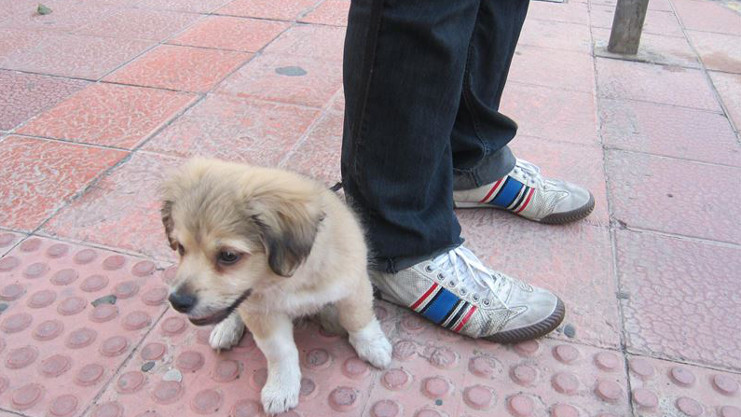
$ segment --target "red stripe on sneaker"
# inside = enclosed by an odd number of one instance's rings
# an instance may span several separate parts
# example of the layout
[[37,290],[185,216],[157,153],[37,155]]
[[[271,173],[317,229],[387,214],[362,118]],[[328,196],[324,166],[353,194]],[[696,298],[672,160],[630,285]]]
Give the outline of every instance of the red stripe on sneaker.
[[498,187],[505,177],[495,183],[493,186],[483,199],[478,202],[481,203],[486,203],[489,198],[491,197],[494,192]]
[[471,308],[464,317],[461,321],[454,329],[455,332],[460,332],[460,331],[464,326],[473,314],[477,308],[476,306],[472,305]]
[[434,290],[438,287],[438,283],[433,283],[433,284],[416,302],[410,307],[412,310],[416,310],[426,299],[430,294],[434,292]]
[[519,213],[525,209],[529,203],[535,191],[534,187],[530,192],[527,198],[523,204],[515,213]]

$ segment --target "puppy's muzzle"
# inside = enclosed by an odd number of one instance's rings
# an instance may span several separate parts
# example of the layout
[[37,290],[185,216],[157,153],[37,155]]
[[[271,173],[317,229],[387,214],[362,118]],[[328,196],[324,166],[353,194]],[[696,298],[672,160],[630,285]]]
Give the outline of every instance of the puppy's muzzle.
[[195,325],[200,326],[217,324],[228,317],[238,306],[248,298],[252,291],[250,288],[244,292],[231,304],[227,308],[216,311],[207,316],[194,317],[189,314],[197,303],[196,297],[184,291],[179,290],[170,294],[169,300],[174,309],[179,312],[187,314],[190,322]]
[[181,313],[188,313],[195,305],[198,299],[193,295],[185,292],[177,291],[171,293],[168,298],[169,301],[175,310]]

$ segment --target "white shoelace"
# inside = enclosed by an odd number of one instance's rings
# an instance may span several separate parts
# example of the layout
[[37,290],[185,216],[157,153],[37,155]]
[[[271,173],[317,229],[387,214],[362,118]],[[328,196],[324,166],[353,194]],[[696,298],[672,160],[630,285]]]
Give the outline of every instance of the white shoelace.
[[[449,276],[455,276],[455,286],[462,285],[468,290],[477,293],[484,290],[493,295],[505,308],[509,309],[502,296],[507,284],[511,284],[510,280],[505,276],[491,270],[482,264],[480,260],[469,250],[462,246],[456,248],[438,256],[432,260],[433,265],[441,270]],[[471,288],[471,284],[475,284],[476,288]]]
[[537,166],[527,161],[521,159],[517,159],[516,168],[518,168],[523,174],[526,180],[531,183],[528,185],[533,185],[540,188],[544,185],[544,180],[540,173],[540,168]]

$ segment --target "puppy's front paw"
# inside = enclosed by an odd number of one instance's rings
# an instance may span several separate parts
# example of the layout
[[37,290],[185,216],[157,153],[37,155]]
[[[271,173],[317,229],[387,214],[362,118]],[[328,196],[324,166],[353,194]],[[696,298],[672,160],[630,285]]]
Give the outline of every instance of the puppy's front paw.
[[374,320],[359,331],[350,334],[349,340],[359,357],[365,360],[374,366],[381,369],[385,369],[391,364],[392,356],[392,346],[386,337],[377,321]]
[[265,413],[269,415],[275,415],[289,410],[297,406],[299,401],[300,385],[300,378],[298,384],[288,383],[281,384],[277,383],[267,383],[263,388],[261,392],[261,400],[263,407]]
[[216,350],[228,350],[239,343],[244,333],[245,327],[241,319],[238,314],[232,312],[232,314],[214,327],[210,334],[209,343],[212,348]]

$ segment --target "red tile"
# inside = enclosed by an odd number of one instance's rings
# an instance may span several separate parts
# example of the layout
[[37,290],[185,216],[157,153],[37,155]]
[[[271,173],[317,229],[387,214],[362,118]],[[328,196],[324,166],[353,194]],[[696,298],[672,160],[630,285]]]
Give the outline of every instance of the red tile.
[[257,52],[281,33],[290,25],[284,22],[279,22],[223,16],[209,16],[168,43],[174,44],[252,52]]
[[197,1],[187,0],[148,0],[141,2],[136,6],[142,8],[177,11],[180,12],[203,13],[210,13],[222,6],[230,2],[232,0],[201,0]]
[[739,36],[702,32],[688,31],[689,38],[697,50],[703,62],[708,69],[739,74],[741,74],[741,36]]
[[7,58],[19,54],[27,53],[37,47],[48,35],[35,31],[0,28],[0,65],[3,69],[7,67]]
[[341,180],[340,161],[343,124],[344,118],[342,114],[332,112],[324,115],[312,128],[307,136],[293,151],[288,159],[282,164],[284,168],[299,172],[311,177],[332,185]]
[[289,30],[285,32],[273,42],[265,49],[265,53],[272,53],[338,61],[342,61],[345,35],[345,28],[311,25],[301,25],[293,27]]
[[603,99],[600,103],[600,115],[602,127],[602,137],[605,144],[610,147],[693,160],[737,166],[741,166],[741,149],[728,119],[721,114],[650,103]]
[[741,335],[736,331],[741,315],[737,300],[732,294],[738,290],[737,274],[741,266],[741,249],[738,248],[628,231],[617,231],[617,257],[628,346],[631,351],[694,362],[736,368],[741,366]]
[[716,72],[709,72],[713,83],[731,119],[736,127],[737,131],[741,130],[741,75],[735,74],[728,74]]
[[[548,226],[528,221],[494,209],[461,209],[456,212],[463,227],[462,235],[466,240],[466,244],[489,266],[493,269],[555,292],[565,303],[567,311],[564,325],[571,325],[575,330],[574,338],[583,343],[616,347],[620,341],[616,330],[620,325],[613,272],[610,238],[607,228],[591,226],[583,223],[560,226]],[[564,339],[565,335],[557,332],[550,335]]]
[[[644,32],[641,36],[638,54],[633,57],[618,56],[614,58],[631,60],[692,68],[700,68],[700,64],[699,60],[687,41],[684,37],[676,37],[657,35]],[[610,30],[594,28],[592,32],[594,36],[595,44],[595,54],[599,56],[610,57],[610,53],[606,51],[610,36]]]
[[741,191],[738,179],[741,174],[740,168],[721,166],[620,151],[608,151],[606,162],[606,171],[609,179],[608,190],[613,218],[632,227],[726,242],[741,243],[741,230],[736,226],[741,210],[737,197]]
[[282,20],[294,20],[314,6],[320,0],[235,0],[216,11],[217,14],[273,19]]
[[[674,13],[665,11],[649,10],[646,15],[643,28],[642,33],[678,37],[684,37],[682,29]],[[611,29],[614,17],[615,6],[592,6],[591,13],[591,21],[592,27]]]
[[163,260],[174,260],[174,255],[166,240],[159,211],[161,206],[158,188],[167,169],[181,164],[183,160],[162,156],[138,153],[104,177],[83,196],[57,213],[43,228],[43,233],[107,246],[145,254]]
[[348,14],[349,13],[350,1],[344,0],[326,0],[318,6],[318,7],[299,19],[299,21],[303,22],[328,25],[341,26],[347,26]]
[[186,94],[145,88],[104,84],[96,84],[72,96],[19,129],[20,133],[123,148],[133,148],[144,139],[186,107],[196,97]]
[[505,87],[501,107],[501,112],[515,120],[518,124],[520,134],[583,144],[598,144],[596,112],[594,98],[591,93],[576,92],[522,84],[510,81]]
[[713,2],[690,0],[671,0],[684,27],[691,30],[741,35],[741,24],[739,24],[739,15],[730,8],[727,8],[722,5]]
[[142,149],[182,157],[187,157],[199,155],[217,157],[223,159],[272,166],[277,164],[299,139],[318,115],[318,110],[283,104],[259,101],[223,95],[213,95],[198,104],[152,139]]
[[702,73],[698,70],[670,66],[656,65],[609,59],[597,58],[597,66],[598,92],[600,96],[608,98],[619,98],[639,100],[716,111],[721,110],[709,85]]
[[268,100],[300,104],[316,107],[322,107],[329,101],[340,88],[342,82],[341,63],[304,57],[276,55],[262,55],[243,67],[224,81],[217,92],[245,97],[254,97]]
[[22,10],[18,6],[9,18],[0,23],[0,27],[48,31],[72,32],[88,24],[92,21],[103,19],[116,11],[117,7],[97,2],[88,2],[76,0],[44,0],[43,4],[52,10],[51,14],[41,15],[36,12],[39,2],[30,3],[26,1]]
[[0,145],[3,150],[0,156],[0,225],[14,229],[33,230],[90,183],[96,177],[127,155],[126,152],[12,136],[2,141]]
[[530,2],[527,19],[545,20],[565,22],[576,23],[584,25],[589,25],[589,14],[587,4],[583,3],[574,2],[556,3],[544,1]]
[[580,24],[564,22],[544,20],[526,19],[518,43],[521,45],[528,45],[546,48],[560,49],[585,53],[591,53],[591,35],[588,26]]
[[594,67],[593,60],[590,55],[577,52],[549,49],[519,44],[512,62],[508,80],[562,89],[592,93],[594,89]]
[[58,103],[89,84],[84,81],[6,71],[0,71],[0,97],[4,97],[0,104],[0,130],[10,130],[23,122]]
[[179,33],[200,19],[201,15],[168,11],[130,8],[125,8],[106,18],[93,21],[88,25],[78,30],[80,34],[103,36],[109,36],[127,39],[140,39],[156,41],[162,41]]
[[250,58],[251,54],[238,52],[165,45],[161,45],[107,77],[106,81],[128,84],[154,87],[185,91],[206,92],[212,89],[216,84]]

